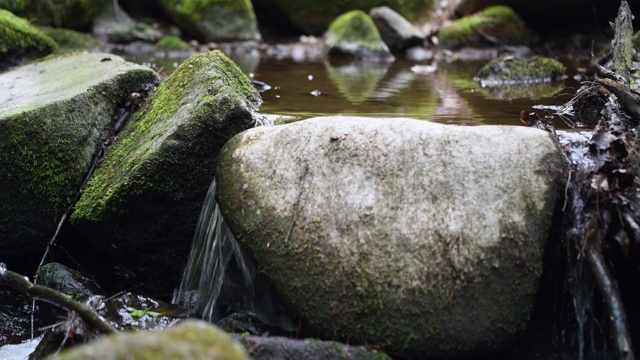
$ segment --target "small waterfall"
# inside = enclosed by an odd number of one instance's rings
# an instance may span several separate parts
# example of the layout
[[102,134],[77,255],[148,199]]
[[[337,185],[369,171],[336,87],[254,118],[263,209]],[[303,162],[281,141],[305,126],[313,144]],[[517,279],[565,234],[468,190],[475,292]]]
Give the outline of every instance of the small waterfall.
[[205,320],[214,323],[232,313],[247,313],[256,317],[266,325],[274,326],[287,331],[294,329],[293,323],[286,315],[278,300],[270,290],[265,279],[260,276],[250,258],[246,256],[225,222],[215,199],[216,183],[214,178],[209,188],[196,226],[196,230],[187,262],[179,287],[175,290],[172,302],[181,306],[192,309]]

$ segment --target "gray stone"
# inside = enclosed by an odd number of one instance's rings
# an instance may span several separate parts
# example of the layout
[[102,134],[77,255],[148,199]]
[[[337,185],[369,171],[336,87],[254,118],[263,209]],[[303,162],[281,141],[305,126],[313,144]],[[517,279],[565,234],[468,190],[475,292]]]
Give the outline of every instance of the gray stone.
[[147,24],[133,20],[116,2],[110,2],[102,7],[101,11],[96,17],[93,23],[93,34],[98,37],[104,37],[107,41],[115,43],[129,43],[135,41],[142,41],[154,43],[162,38],[162,33],[158,30]]
[[239,360],[245,360],[249,359],[243,348],[227,334],[215,327],[203,321],[195,320],[186,320],[171,328],[160,332],[147,331],[132,333],[122,333],[110,336],[86,345],[74,347],[50,358],[54,360],[65,360],[80,359],[84,360],[99,359],[111,359],[115,360],[134,359],[152,359],[156,360],[181,359]]
[[41,254],[47,241],[53,236],[58,222],[66,210],[74,201],[83,179],[97,150],[100,134],[110,122],[117,107],[122,105],[127,96],[138,89],[145,83],[153,83],[159,80],[153,69],[131,63],[115,55],[100,53],[75,53],[20,67],[0,75],[0,137],[0,222],[0,261],[11,262],[35,252]]
[[419,29],[391,8],[385,6],[383,7],[377,7],[370,10],[369,14],[379,31],[383,40],[392,52],[401,52],[412,46],[419,45],[424,41],[424,36]]
[[308,323],[309,330],[327,339],[352,343],[389,344],[388,350],[395,354],[417,358],[465,356],[479,348],[496,350],[524,328],[530,316],[542,271],[542,255],[556,204],[563,190],[565,163],[556,140],[550,133],[525,127],[484,126],[472,127],[450,126],[409,119],[321,117],[286,125],[251,129],[232,138],[223,148],[217,174],[219,204],[228,224],[245,250],[252,256],[286,302]]
[[141,110],[133,116],[88,184],[75,208],[71,221],[123,271],[129,273],[127,285],[142,292],[155,294],[163,297],[170,296],[179,280],[194,232],[199,212],[214,174],[218,151],[230,137],[256,124],[252,114],[259,106],[261,99],[249,80],[231,60],[217,50],[195,55],[185,61],[163,82]]
[[158,0],[166,14],[188,34],[203,42],[251,41],[257,41],[261,39],[253,6],[250,0],[220,0],[208,1]]

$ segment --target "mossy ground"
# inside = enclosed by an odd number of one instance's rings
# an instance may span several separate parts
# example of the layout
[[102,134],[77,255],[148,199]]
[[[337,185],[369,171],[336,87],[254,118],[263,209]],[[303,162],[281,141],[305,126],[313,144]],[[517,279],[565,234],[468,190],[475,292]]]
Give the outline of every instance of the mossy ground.
[[524,23],[510,7],[506,6],[492,6],[480,12],[454,21],[448,26],[442,29],[439,34],[439,46],[448,49],[455,49],[465,46],[477,46],[496,45],[496,41],[502,45],[520,45],[528,43],[529,35],[529,31]]
[[44,34],[53,39],[60,48],[97,48],[101,45],[99,41],[89,34],[68,29],[45,27],[40,29]]

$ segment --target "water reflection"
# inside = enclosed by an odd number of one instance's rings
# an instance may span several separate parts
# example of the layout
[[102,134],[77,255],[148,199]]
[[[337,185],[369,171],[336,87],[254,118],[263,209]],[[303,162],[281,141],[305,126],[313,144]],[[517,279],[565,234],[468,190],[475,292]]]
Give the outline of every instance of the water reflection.
[[[302,62],[298,60],[261,59],[259,53],[250,53],[230,55],[244,72],[254,79],[268,84],[272,88],[261,93],[264,103],[260,111],[269,114],[288,115],[298,119],[314,116],[333,115],[409,117],[443,123],[472,125],[485,124],[499,124],[520,125],[519,115],[522,110],[530,110],[535,104],[560,105],[569,100],[579,84],[574,81],[540,84],[524,87],[482,88],[473,78],[484,62],[469,62],[439,63],[433,72],[414,72],[410,69],[417,64],[403,59],[390,64],[368,63]],[[138,56],[132,59],[130,55],[129,59],[137,62],[156,63],[167,72],[172,72],[180,60],[149,57],[145,59]],[[556,126],[561,128],[567,126],[558,120]],[[566,64],[569,69],[576,67]],[[565,89],[569,85],[574,89]]]

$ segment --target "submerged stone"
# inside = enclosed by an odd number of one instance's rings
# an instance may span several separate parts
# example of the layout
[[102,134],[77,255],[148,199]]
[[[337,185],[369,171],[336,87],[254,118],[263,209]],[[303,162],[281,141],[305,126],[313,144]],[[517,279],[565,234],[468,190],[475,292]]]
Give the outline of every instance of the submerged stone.
[[62,352],[58,355],[51,357],[52,360],[65,360],[80,359],[84,360],[101,359],[151,359],[158,360],[181,359],[249,360],[249,358],[243,348],[230,336],[214,326],[203,321],[195,320],[186,320],[164,331],[148,331],[133,333],[122,333],[109,336],[86,345],[75,347]]
[[385,6],[371,9],[369,14],[378,29],[385,44],[394,52],[399,52],[413,46],[422,44],[425,37],[420,30],[391,8]]
[[409,119],[322,117],[285,125],[252,129],[235,136],[223,148],[217,173],[219,205],[228,224],[243,248],[252,256],[293,311],[308,324],[307,330],[327,340],[347,341],[351,344],[388,344],[390,353],[413,358],[448,358],[469,356],[480,349],[495,350],[506,344],[528,324],[542,272],[542,255],[557,201],[562,193],[566,179],[564,158],[554,137],[547,132],[523,127],[480,126],[476,127],[450,126]]
[[98,246],[110,260],[132,273],[127,285],[163,296],[170,296],[179,279],[195,229],[200,209],[213,176],[219,150],[228,138],[256,124],[252,114],[259,106],[261,99],[249,80],[234,63],[218,50],[196,55],[183,62],[157,90],[140,111],[133,116],[88,184],[75,208],[72,219],[84,235]]
[[0,99],[0,184],[0,261],[11,263],[34,252],[41,254],[48,240],[52,238],[58,222],[68,207],[72,205],[85,175],[98,148],[100,134],[110,122],[117,107],[121,105],[129,94],[139,89],[143,84],[157,82],[158,78],[153,69],[127,62],[120,57],[111,54],[78,52],[55,57],[18,68],[0,75],[0,86],[3,90]]
[[160,0],[159,2],[166,14],[188,34],[203,42],[240,41],[259,41],[261,37],[252,3],[250,0],[220,0],[198,1],[174,0]]
[[565,68],[563,64],[554,59],[534,56],[529,58],[523,58],[511,56],[506,56],[491,60],[481,68],[475,78],[482,87],[492,87],[506,85],[524,85],[546,83],[556,81],[563,79]]
[[441,29],[439,33],[439,47],[447,49],[458,49],[462,47],[479,47],[503,45],[520,45],[527,44],[529,40],[529,30],[526,25],[510,7],[506,6],[493,6],[479,12],[453,21],[448,25]]
[[47,55],[57,50],[57,46],[54,41],[26,20],[17,16],[6,10],[0,8],[0,71],[1,71],[29,60]]
[[377,59],[393,58],[388,47],[383,41],[380,34],[372,20],[367,14],[360,10],[354,10],[341,15],[332,22],[324,36],[329,55],[344,55],[362,59],[372,58]]

